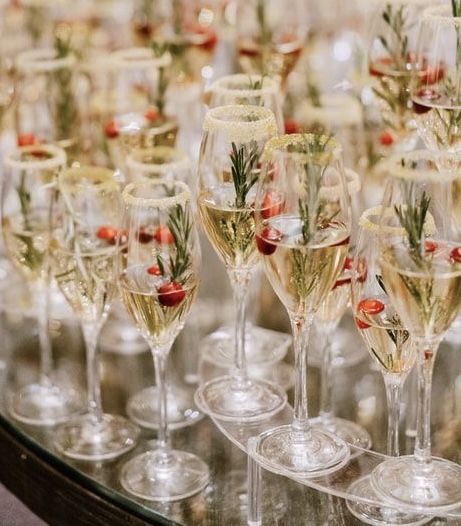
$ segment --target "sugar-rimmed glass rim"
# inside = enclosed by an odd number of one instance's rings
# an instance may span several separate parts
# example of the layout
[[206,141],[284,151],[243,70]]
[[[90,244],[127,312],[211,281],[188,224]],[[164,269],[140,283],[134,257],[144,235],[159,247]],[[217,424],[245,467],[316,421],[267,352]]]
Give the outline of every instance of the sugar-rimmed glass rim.
[[[177,205],[184,205],[191,201],[191,192],[188,185],[180,181],[173,181],[166,179],[158,179],[160,180],[142,181],[129,183],[122,192],[122,197],[125,204],[129,206],[135,206],[141,208],[154,208],[164,210]],[[138,190],[144,188],[151,188],[154,186],[164,186],[166,185],[172,186],[180,189],[180,192],[176,193],[175,195],[156,198],[151,198],[135,197],[132,193],[134,189]]]
[[118,183],[115,177],[114,171],[108,168],[85,165],[80,166],[74,166],[61,171],[58,179],[60,188],[70,190],[74,193],[88,189],[88,185],[84,182],[89,182],[93,188],[97,191],[114,190],[118,188]]
[[[413,150],[415,151],[399,154],[395,154],[380,163],[379,171],[383,171],[389,176],[395,178],[422,182],[427,181],[427,182],[444,183],[453,181],[461,178],[461,155],[457,155],[441,152],[431,152],[428,150]],[[434,169],[424,169],[407,167],[402,164],[404,160],[414,162],[426,160],[431,162],[435,165]],[[455,170],[447,169],[437,169],[437,163],[452,162],[455,160],[459,162],[459,169]]]
[[[298,134],[286,134],[271,138],[266,144],[261,159],[263,161],[269,161],[276,155],[282,155],[291,156],[300,161],[307,160],[311,160],[316,157],[320,159],[323,156],[328,156],[339,157],[342,153],[342,148],[339,142],[331,135],[310,133],[300,133]],[[315,137],[319,138],[324,144],[325,150],[321,152],[312,152],[314,153],[305,152],[287,151],[290,146],[296,147],[307,143],[311,143]]]
[[140,69],[150,67],[158,68],[170,66],[171,62],[171,56],[169,52],[163,53],[160,57],[156,57],[153,51],[146,47],[130,47],[113,51],[110,56],[110,62],[113,70]]
[[[186,154],[183,151],[173,147],[167,146],[154,146],[149,148],[142,148],[134,150],[127,156],[126,163],[129,169],[137,170],[142,173],[149,173],[162,175],[172,171],[180,171],[190,169],[190,161]],[[154,156],[156,155],[160,157],[165,156],[169,156],[173,160],[161,163],[147,162],[143,162],[142,158],[149,155]]]
[[71,53],[65,57],[57,58],[57,51],[53,48],[44,48],[42,49],[35,49],[22,52],[16,57],[16,66],[20,72],[25,73],[30,72],[34,73],[39,72],[49,72],[64,68],[70,68],[75,65],[76,61],[75,55]]
[[[213,95],[231,96],[236,98],[241,97],[243,98],[256,97],[268,94],[278,94],[279,85],[277,81],[271,77],[254,74],[251,75],[239,73],[222,77],[214,81],[208,90]],[[245,88],[235,87],[245,82],[248,84],[251,82],[256,82],[261,80],[262,84],[262,87],[257,89]]]
[[[277,126],[275,116],[272,110],[264,107],[251,105],[227,105],[216,107],[207,111],[202,128],[204,132],[221,132],[225,134],[228,140],[243,143],[253,140],[259,140],[270,135],[275,135],[277,132]],[[246,117],[254,120],[241,120]]]
[[[385,234],[406,236],[406,230],[402,227],[395,227],[381,224],[381,218],[392,217],[396,215],[395,210],[390,207],[385,207],[379,204],[378,206],[369,208],[364,211],[360,217],[358,224],[364,230],[378,234]],[[424,224],[424,233],[427,235],[431,235],[435,233],[436,229],[435,223],[432,214],[427,213],[426,220]],[[370,217],[376,217],[378,218],[376,222],[372,221]]]
[[446,4],[441,5],[437,5],[428,7],[423,11],[422,16],[422,23],[436,23],[448,26],[461,25],[461,17],[457,17],[453,16],[451,6]]
[[[21,147],[6,155],[4,161],[4,165],[7,167],[28,171],[29,170],[50,170],[65,167],[67,160],[65,151],[57,146],[52,144],[40,144]],[[46,159],[26,159],[22,160],[21,157],[24,153],[33,153],[36,152],[43,152],[53,156]]]

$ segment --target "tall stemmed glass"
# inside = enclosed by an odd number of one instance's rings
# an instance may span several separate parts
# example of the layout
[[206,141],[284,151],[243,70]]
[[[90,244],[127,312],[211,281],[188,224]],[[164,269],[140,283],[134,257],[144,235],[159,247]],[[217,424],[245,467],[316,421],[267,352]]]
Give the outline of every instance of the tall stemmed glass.
[[[119,279],[123,300],[135,324],[150,346],[154,359],[159,422],[156,448],[133,458],[122,468],[121,483],[127,491],[143,499],[158,501],[173,501],[187,497],[199,491],[209,482],[209,471],[205,463],[195,455],[182,451],[172,449],[169,440],[167,412],[166,362],[169,352],[176,337],[182,329],[197,294],[200,268],[200,251],[191,204],[191,193],[184,183],[159,179],[155,181],[142,181],[128,184],[124,191],[125,215],[124,223],[128,237],[128,249],[126,255],[126,266],[121,268]],[[146,244],[139,234],[144,229],[152,229],[163,233]]]
[[[257,262],[254,221],[256,188],[259,170],[258,163],[265,142],[276,134],[276,122],[273,114],[269,109],[256,106],[231,106],[216,107],[207,113],[204,123],[204,130],[199,161],[199,209],[204,229],[214,248],[226,266],[233,289],[236,311],[235,344],[235,371],[232,375],[215,378],[201,386],[196,393],[196,403],[206,413],[220,419],[232,421],[250,421],[268,417],[282,409],[286,402],[286,394],[277,386],[269,382],[248,378],[245,353],[245,306],[251,274]],[[268,194],[266,202],[261,205],[268,214],[282,205]]]
[[66,156],[64,150],[52,145],[38,145],[21,148],[6,155],[4,162],[7,171],[2,190],[2,225],[5,244],[9,256],[25,278],[30,287],[38,321],[38,332],[40,352],[40,380],[14,393],[9,403],[9,410],[15,418],[28,424],[41,425],[52,425],[66,420],[82,408],[81,399],[76,390],[63,386],[58,386],[53,378],[52,348],[49,332],[49,286],[51,277],[49,253],[49,247],[52,225],[52,207],[56,192],[56,181],[58,172],[66,165]]
[[[377,364],[383,375],[386,389],[388,409],[387,455],[395,457],[399,456],[399,427],[401,394],[404,383],[416,360],[416,347],[391,303],[383,281],[379,247],[380,236],[392,236],[396,238],[405,236],[405,230],[400,226],[379,227],[380,217],[384,214],[393,214],[393,210],[377,207],[366,210],[362,215],[359,222],[359,234],[352,267],[352,279],[351,284],[352,304],[356,325],[372,358]],[[400,511],[387,506],[384,500],[382,506],[372,506],[363,502],[350,500],[347,504],[350,511],[357,517],[367,523],[375,525],[411,525],[427,523],[431,518]],[[370,476],[365,476],[352,484],[349,490],[352,494],[370,500],[381,500],[370,483]],[[426,221],[425,232],[433,232],[433,225]],[[430,251],[433,247],[428,240],[427,247]]]
[[[405,236],[380,236],[380,261],[383,285],[395,310],[417,346],[418,392],[417,433],[414,456],[401,457],[385,461],[376,467],[372,474],[372,482],[375,490],[396,505],[417,507],[433,512],[445,510],[458,506],[461,501],[461,466],[447,460],[431,457],[430,422],[430,402],[433,367],[440,342],[459,310],[461,303],[461,244],[459,224],[460,217],[451,214],[444,197],[449,194],[455,180],[461,177],[460,160],[446,154],[434,154],[428,151],[417,151],[389,159],[387,169],[390,177],[384,195],[383,206],[392,210],[392,214],[382,214],[380,224],[384,228],[397,226],[405,229]],[[424,224],[431,216],[434,221],[434,229],[430,239],[425,237]],[[438,170],[436,166],[445,166],[449,162],[452,170]]]
[[122,212],[120,191],[112,170],[94,167],[77,167],[65,170],[59,175],[59,187],[61,198],[57,205],[56,221],[52,243],[52,259],[54,275],[60,289],[80,321],[86,347],[88,402],[86,415],[57,428],[54,439],[55,447],[66,456],[76,459],[93,461],[114,458],[129,450],[135,445],[139,432],[137,427],[121,416],[103,413],[102,407],[97,346],[99,332],[107,317],[111,301],[116,290],[115,283],[117,260],[122,254],[123,245],[117,245],[117,238],[123,235],[119,230]]
[[[341,148],[333,138],[324,135],[296,134],[272,139],[266,146],[262,160],[262,171],[255,203],[256,217],[256,240],[266,274],[276,293],[286,308],[291,321],[294,340],[296,375],[293,424],[274,428],[260,435],[255,451],[263,464],[283,474],[312,477],[336,470],[347,462],[350,449],[343,440],[324,429],[312,426],[308,418],[308,380],[307,376],[309,332],[316,312],[336,281],[343,267],[348,248],[351,224],[351,212],[342,163]],[[280,204],[277,208],[272,207],[269,214],[264,202],[269,194]],[[332,195],[331,186],[336,188]]]

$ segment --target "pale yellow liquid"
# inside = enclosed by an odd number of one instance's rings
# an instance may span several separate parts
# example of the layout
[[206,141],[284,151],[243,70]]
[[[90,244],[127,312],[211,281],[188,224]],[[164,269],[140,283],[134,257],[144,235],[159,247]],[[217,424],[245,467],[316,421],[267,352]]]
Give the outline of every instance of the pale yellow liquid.
[[302,246],[299,241],[299,234],[301,230],[301,221],[299,217],[290,216],[272,220],[269,225],[285,234],[281,242],[276,244],[276,250],[270,255],[265,255],[262,259],[266,274],[276,293],[289,312],[295,315],[304,315],[308,312],[317,311],[321,304],[327,296],[339,275],[342,269],[348,248],[347,244],[337,246],[350,235],[346,228],[339,225],[322,229],[312,241],[306,246]]
[[345,283],[345,284],[338,286],[330,291],[318,310],[316,317],[318,321],[325,323],[331,323],[339,321],[342,317],[346,309],[350,299],[350,283]]
[[174,339],[183,327],[186,317],[191,308],[198,289],[198,282],[195,276],[189,277],[186,283],[182,285],[185,295],[184,299],[175,306],[165,306],[159,301],[158,288],[168,280],[160,276],[152,276],[147,273],[147,266],[140,265],[127,268],[120,278],[120,283],[123,301],[137,328],[146,339],[154,345],[162,348],[169,347]]

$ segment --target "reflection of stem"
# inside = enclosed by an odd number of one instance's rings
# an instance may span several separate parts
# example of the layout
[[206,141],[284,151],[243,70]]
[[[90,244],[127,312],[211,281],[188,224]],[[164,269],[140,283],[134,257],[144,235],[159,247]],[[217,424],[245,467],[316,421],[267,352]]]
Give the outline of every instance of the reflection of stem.
[[330,327],[324,329],[319,331],[324,343],[322,351],[321,376],[320,385],[320,410],[319,412],[322,423],[327,428],[333,426],[333,410],[332,406],[333,378],[332,349],[330,335]]
[[168,353],[162,350],[157,349],[152,351],[153,353],[155,372],[155,379],[157,388],[159,423],[157,439],[158,444],[161,449],[168,449],[169,445],[169,438],[167,416],[167,402],[166,379],[166,365]]
[[399,428],[400,406],[402,383],[402,377],[390,374],[385,374],[384,377],[386,392],[388,411],[387,449],[387,454],[391,456],[399,456]]
[[87,373],[88,405],[88,413],[94,418],[95,422],[100,422],[102,418],[102,410],[101,391],[99,369],[99,362],[97,350],[97,342],[99,331],[99,327],[97,323],[87,322],[83,322],[82,325],[83,334],[86,347]]
[[45,280],[41,280],[35,283],[34,297],[34,301],[37,312],[38,331],[40,350],[40,382],[42,386],[47,387],[51,384],[50,376],[52,371],[52,349],[49,331],[49,283]]

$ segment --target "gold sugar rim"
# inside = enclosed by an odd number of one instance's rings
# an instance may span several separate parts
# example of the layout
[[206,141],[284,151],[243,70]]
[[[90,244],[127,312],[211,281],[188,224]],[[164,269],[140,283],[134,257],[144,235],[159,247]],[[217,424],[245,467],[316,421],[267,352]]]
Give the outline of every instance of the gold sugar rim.
[[[142,208],[156,208],[164,210],[172,206],[180,205],[184,205],[191,200],[191,192],[188,185],[180,181],[173,181],[166,179],[157,179],[159,180],[142,181],[130,183],[126,186],[122,193],[122,197],[125,203],[126,204],[136,206]],[[173,185],[182,189],[180,193],[170,197],[154,198],[148,198],[136,197],[130,194],[135,188],[139,189],[143,187],[162,186],[165,185]]]
[[[183,151],[173,147],[167,146],[155,146],[150,148],[142,148],[134,150],[129,154],[126,160],[127,166],[132,169],[137,170],[143,173],[164,174],[169,171],[176,170],[188,170],[191,166],[190,160],[186,154]],[[166,156],[171,154],[171,158],[175,158],[175,160],[169,161],[162,163],[143,162],[140,157],[151,155]]]
[[[18,148],[9,154],[7,154],[4,160],[4,165],[10,168],[14,168],[27,171],[28,170],[50,170],[65,167],[67,160],[65,151],[57,146],[52,144],[37,144]],[[20,157],[25,153],[31,152],[44,152],[53,156],[51,158],[30,160],[21,160]]]
[[73,193],[77,193],[82,190],[88,188],[88,186],[83,183],[86,180],[94,184],[94,188],[99,191],[118,189],[118,183],[115,177],[115,172],[110,169],[102,167],[84,165],[82,166],[76,166],[63,170],[59,175],[59,183],[60,187],[69,190]]
[[[384,207],[380,204],[379,206],[368,208],[362,214],[359,220],[359,226],[368,231],[372,232],[399,235],[406,235],[406,230],[402,227],[396,227],[381,225],[378,223],[371,221],[370,217],[374,216],[383,217],[390,217],[395,215],[394,209],[389,207]],[[432,214],[428,213],[424,226],[424,231],[426,235],[433,235],[436,231],[436,227]]]
[[[238,98],[239,97],[246,98],[254,96],[259,96],[272,93],[277,94],[279,89],[279,83],[274,79],[267,76],[252,74],[234,74],[221,77],[213,82],[208,90],[211,94],[228,95]],[[257,89],[245,88],[233,88],[232,83],[238,84],[246,81],[249,85],[250,81],[251,83],[260,81],[262,83],[262,87]],[[226,83],[230,83],[227,86]]]

